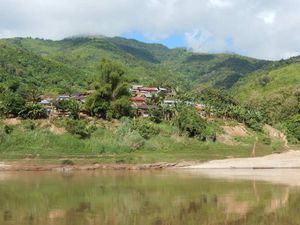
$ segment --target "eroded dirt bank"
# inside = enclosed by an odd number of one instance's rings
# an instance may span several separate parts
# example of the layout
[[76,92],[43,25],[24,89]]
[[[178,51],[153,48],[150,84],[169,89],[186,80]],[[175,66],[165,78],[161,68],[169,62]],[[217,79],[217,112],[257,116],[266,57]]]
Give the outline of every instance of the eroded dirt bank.
[[45,163],[41,164],[34,163],[6,162],[0,162],[0,171],[73,171],[96,170],[153,170],[169,168],[178,166],[183,167],[176,163],[163,163],[143,164],[85,164],[71,165],[53,164],[49,164]]

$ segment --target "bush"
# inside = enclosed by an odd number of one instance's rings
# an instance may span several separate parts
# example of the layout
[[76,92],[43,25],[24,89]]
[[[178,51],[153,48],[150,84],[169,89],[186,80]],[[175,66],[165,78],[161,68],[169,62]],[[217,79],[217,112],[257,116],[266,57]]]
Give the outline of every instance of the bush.
[[153,109],[149,111],[150,119],[152,121],[156,123],[161,123],[163,119],[163,113],[161,108],[157,108]]
[[74,119],[79,119],[80,107],[80,105],[78,101],[74,99],[72,99],[68,101],[67,107],[67,111],[69,111],[70,115],[71,118]]
[[55,102],[54,105],[58,110],[64,111],[68,111],[69,105],[69,100],[59,100]]
[[24,107],[19,113],[20,116],[24,119],[39,119],[46,118],[47,116],[46,110],[40,105],[32,103],[26,103]]
[[67,165],[71,165],[69,166],[74,165],[74,162],[72,160],[66,159],[67,160],[63,160],[61,164],[66,166]]
[[13,126],[7,125],[6,124],[3,128],[4,133],[7,134],[11,134],[12,133],[14,129]]
[[262,143],[266,145],[271,145],[272,141],[270,137],[265,136],[261,138]]
[[116,100],[111,103],[110,112],[111,110],[111,116],[116,119],[119,119],[124,116],[128,117],[132,116],[133,112],[133,110],[131,106],[131,103],[128,97],[126,96],[124,96],[119,99]]
[[80,105],[78,101],[74,99],[69,99],[71,100],[60,100],[55,102],[55,107],[60,110],[65,112],[69,112],[72,119],[79,119],[80,107]]
[[246,126],[254,130],[255,131],[262,131],[263,126],[262,123],[258,122],[256,119],[252,118],[245,120],[244,122]]
[[25,100],[20,96],[14,93],[7,92],[9,93],[2,94],[0,97],[0,114],[3,115],[7,116],[11,115],[15,116],[19,116],[20,111],[22,111],[24,107],[25,103]]
[[65,128],[68,132],[82,139],[87,138],[89,138],[91,134],[95,131],[95,128],[93,126],[89,127],[86,121],[82,120],[76,120],[69,119],[66,123]]
[[125,136],[124,137],[124,144],[125,144],[130,147],[131,150],[137,150],[141,148],[145,143],[145,139],[136,131],[133,131],[129,133]]
[[271,80],[271,78],[267,75],[265,75],[259,78],[259,84],[262,86],[266,86]]
[[175,123],[178,127],[182,135],[184,133],[189,137],[196,137],[203,141],[205,141],[208,135],[207,122],[206,120],[201,117],[195,108],[191,107],[184,107],[180,109],[179,109],[177,117],[175,119]]
[[291,136],[299,141],[300,141],[300,114],[293,116],[288,119],[286,123],[287,132],[289,136]]
[[132,126],[132,130],[134,130],[138,132],[143,138],[148,139],[160,133],[160,129],[152,122],[146,119],[141,119],[143,120],[139,120],[133,121]]
[[117,137],[121,140],[119,141],[123,141],[132,149],[137,149],[141,147],[144,143],[144,139],[148,139],[160,133],[160,129],[157,126],[157,125],[150,121],[146,119],[136,120],[132,120],[128,118],[122,118],[122,122],[121,126],[119,126],[116,132]]

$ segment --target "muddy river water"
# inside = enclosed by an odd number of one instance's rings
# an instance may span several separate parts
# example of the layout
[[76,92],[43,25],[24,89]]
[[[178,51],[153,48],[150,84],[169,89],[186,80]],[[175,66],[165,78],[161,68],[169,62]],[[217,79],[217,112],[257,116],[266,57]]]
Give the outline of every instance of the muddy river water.
[[300,225],[300,185],[297,181],[300,171],[296,170],[277,171],[273,170],[254,171],[248,170],[226,172],[219,170],[210,171],[186,170],[165,170],[163,171],[94,171],[61,173],[57,172],[20,172],[0,173],[0,224],[7,225],[115,225],[197,225],[240,225],[244,224],[251,225]]

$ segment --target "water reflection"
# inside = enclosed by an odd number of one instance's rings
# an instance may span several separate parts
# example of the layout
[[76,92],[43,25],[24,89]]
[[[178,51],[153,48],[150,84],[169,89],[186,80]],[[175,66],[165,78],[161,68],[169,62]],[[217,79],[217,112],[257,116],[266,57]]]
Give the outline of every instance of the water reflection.
[[[153,172],[147,171],[141,172],[105,171],[103,172],[86,172],[65,174],[57,173],[4,173],[0,174],[0,218],[0,224],[9,225],[15,224],[26,225],[70,225],[91,225],[102,224],[109,225],[122,224],[127,225],[142,224],[165,225],[187,225],[191,224],[218,225],[244,224],[248,225],[267,224],[283,225],[300,224],[300,217],[298,210],[300,203],[300,190],[295,184],[289,185],[276,179],[276,184],[266,182],[266,171],[256,175],[234,172],[239,179],[233,179],[232,173],[227,173],[220,171],[171,171]],[[270,177],[275,177],[270,170]]]

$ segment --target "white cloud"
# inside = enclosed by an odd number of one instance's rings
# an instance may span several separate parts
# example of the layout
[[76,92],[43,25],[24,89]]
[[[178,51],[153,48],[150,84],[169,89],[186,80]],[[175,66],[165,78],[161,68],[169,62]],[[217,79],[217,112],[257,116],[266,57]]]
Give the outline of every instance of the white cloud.
[[226,41],[222,39],[217,39],[214,35],[207,31],[203,31],[201,32],[198,30],[194,30],[193,32],[189,32],[185,33],[185,37],[187,46],[188,46],[189,50],[196,52],[218,52],[222,51],[222,52],[226,51]]
[[274,11],[264,11],[260,12],[257,16],[258,18],[263,20],[266,24],[273,24],[275,21],[276,16],[276,12]]
[[279,59],[295,53],[300,52],[300,1],[296,0],[188,0],[0,0],[0,37],[28,36],[58,39],[77,34],[101,34],[109,36],[120,35],[125,32],[138,31],[153,39],[165,38],[174,33],[180,33],[186,37],[187,46],[195,51],[215,52],[232,50],[227,42],[228,38],[233,42],[234,48],[237,52],[254,57],[270,59]]
[[300,54],[300,52],[284,52],[283,54],[283,58],[291,58],[289,57],[299,56]]
[[227,0],[209,0],[209,5],[213,6],[214,7],[225,8],[233,6],[233,1]]

